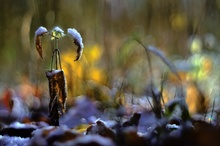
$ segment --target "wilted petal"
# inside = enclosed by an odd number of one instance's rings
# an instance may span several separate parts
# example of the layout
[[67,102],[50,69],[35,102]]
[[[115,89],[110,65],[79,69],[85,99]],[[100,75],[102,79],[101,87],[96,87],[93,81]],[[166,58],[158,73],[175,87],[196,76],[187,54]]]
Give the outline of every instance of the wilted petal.
[[72,28],[68,28],[68,33],[71,37],[72,39],[79,43],[80,47],[83,48],[84,47],[82,42],[82,38],[80,34],[76,29]]
[[41,40],[41,36],[36,36],[35,39],[35,45],[38,52],[41,58],[43,59],[43,52]]
[[48,32],[46,28],[41,26],[42,27],[39,27],[35,33],[35,45],[38,52],[41,58],[43,59],[43,52],[41,40],[41,36],[42,36],[46,33]]
[[78,45],[77,51],[77,55],[75,60],[73,61],[75,61],[79,60],[82,54],[84,45],[83,46],[82,38],[80,34],[76,29],[72,28],[68,28],[68,30],[67,31],[70,36],[74,41],[74,43],[77,47]]

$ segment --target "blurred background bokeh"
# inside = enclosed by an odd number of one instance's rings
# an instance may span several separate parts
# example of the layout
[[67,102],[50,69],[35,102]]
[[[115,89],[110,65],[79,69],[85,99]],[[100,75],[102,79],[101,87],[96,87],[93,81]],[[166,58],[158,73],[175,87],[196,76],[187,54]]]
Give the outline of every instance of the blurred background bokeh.
[[164,88],[164,97],[172,98],[175,93],[176,80],[169,71],[169,70],[159,58],[151,54],[151,63],[153,70],[153,77],[150,73],[147,58],[144,48],[138,43],[132,39],[134,36],[140,39],[144,45],[153,45],[160,49],[171,62],[175,64],[186,88],[186,95],[190,97],[188,102],[196,103],[196,99],[193,99],[196,95],[218,100],[220,93],[219,66],[220,60],[220,31],[219,27],[220,21],[220,0],[108,0],[27,0],[0,0],[0,94],[3,94],[6,88],[12,88],[21,94],[18,96],[29,96],[33,95],[39,97],[48,94],[47,80],[45,76],[45,70],[50,68],[50,64],[53,44],[49,37],[42,37],[43,51],[44,60],[40,58],[35,48],[34,39],[35,32],[39,26],[43,26],[51,31],[55,26],[59,26],[66,32],[67,28],[76,28],[82,36],[85,48],[81,60],[74,62],[76,54],[76,47],[68,36],[59,40],[59,48],[61,52],[62,67],[65,72],[68,84],[68,93],[70,98],[86,94],[97,99],[100,93],[100,100],[105,100],[111,96],[120,96],[115,92],[119,91],[123,93],[127,92],[138,95],[143,95],[151,78],[154,78],[155,86],[160,87],[162,73],[168,72],[168,78]]

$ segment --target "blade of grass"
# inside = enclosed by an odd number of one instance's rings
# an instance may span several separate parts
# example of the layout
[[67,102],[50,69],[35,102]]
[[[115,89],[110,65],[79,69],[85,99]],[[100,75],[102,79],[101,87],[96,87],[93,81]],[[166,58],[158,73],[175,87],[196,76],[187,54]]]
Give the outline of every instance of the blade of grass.
[[214,99],[212,107],[211,117],[210,118],[210,122],[209,120],[210,124],[211,124],[213,117],[214,110],[215,106],[215,99]]
[[143,44],[139,39],[135,38],[135,40],[145,48],[145,51],[147,56],[148,64],[150,72],[151,79],[149,80],[151,80],[151,84],[153,84],[153,78],[154,80],[153,74],[151,61],[149,51],[148,53],[148,48],[147,50]]
[[[149,53],[147,52],[150,52],[154,54],[160,58],[165,65],[167,65],[167,66],[170,70],[171,72],[175,74],[179,81],[181,81],[181,79],[178,73],[177,72],[176,68],[175,67],[165,56],[162,51],[161,51],[155,47],[150,45],[146,47],[140,40],[136,39],[135,39],[140,45],[144,47],[147,55],[147,58],[149,63],[150,69],[151,67],[152,69],[150,60],[149,56]],[[150,70],[151,72],[152,75],[152,70]]]
[[153,46],[149,46],[144,49],[146,49],[151,52],[158,56],[168,67],[176,76],[181,82],[181,79],[178,73],[177,72],[177,71],[174,65],[164,56],[163,52],[160,51],[160,50]]

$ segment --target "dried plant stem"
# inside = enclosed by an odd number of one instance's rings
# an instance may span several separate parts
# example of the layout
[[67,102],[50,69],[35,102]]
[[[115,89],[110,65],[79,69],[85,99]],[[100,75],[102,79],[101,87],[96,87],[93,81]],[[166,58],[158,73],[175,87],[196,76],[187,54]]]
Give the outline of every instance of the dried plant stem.
[[62,71],[61,61],[60,57],[60,53],[59,49],[54,49],[53,52],[51,62],[51,72],[53,68],[54,57],[55,59],[55,68],[57,71],[58,67],[58,63],[59,61],[59,66]]

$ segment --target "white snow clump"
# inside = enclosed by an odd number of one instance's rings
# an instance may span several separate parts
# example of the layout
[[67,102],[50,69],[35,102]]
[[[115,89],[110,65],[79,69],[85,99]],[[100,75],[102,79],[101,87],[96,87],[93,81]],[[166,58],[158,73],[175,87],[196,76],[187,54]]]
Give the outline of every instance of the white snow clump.
[[68,34],[72,37],[71,38],[75,40],[79,43],[81,49],[82,48],[84,47],[82,40],[82,38],[80,34],[76,29],[72,28],[68,28],[67,30]]
[[35,31],[35,37],[40,35],[44,35],[43,34],[48,32],[48,31],[45,27],[41,26]]

